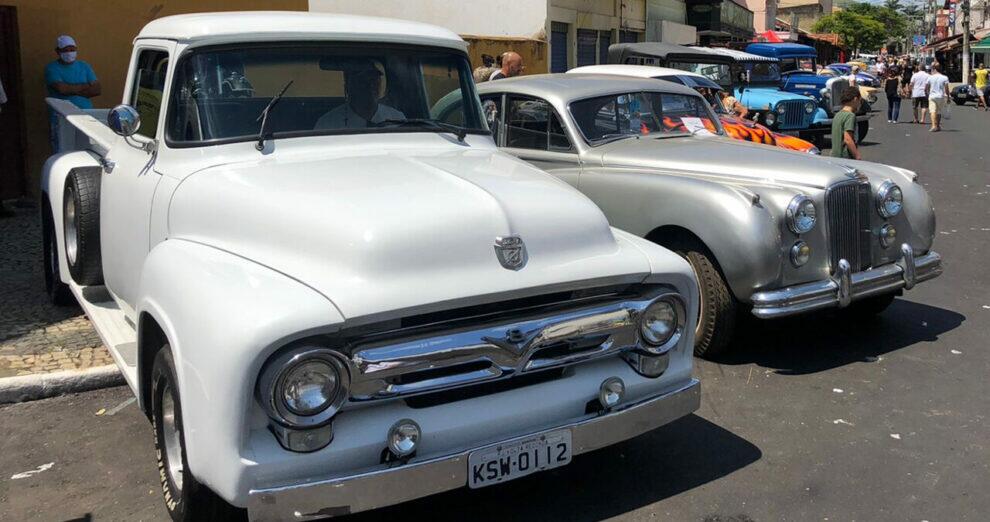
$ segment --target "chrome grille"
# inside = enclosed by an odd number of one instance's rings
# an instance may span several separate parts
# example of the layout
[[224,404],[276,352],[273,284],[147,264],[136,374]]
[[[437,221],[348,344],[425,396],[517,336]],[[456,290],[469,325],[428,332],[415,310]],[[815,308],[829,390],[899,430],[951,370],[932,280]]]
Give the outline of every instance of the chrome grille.
[[788,100],[780,103],[777,107],[784,107],[784,113],[782,116],[778,115],[780,118],[779,129],[799,129],[808,127],[810,120],[806,122],[810,117],[804,109],[806,101],[802,100]]
[[870,254],[870,233],[871,189],[868,181],[855,180],[834,185],[827,190],[825,200],[828,225],[828,235],[831,270],[835,270],[840,259],[846,259],[854,271],[860,271],[869,268],[871,263]]

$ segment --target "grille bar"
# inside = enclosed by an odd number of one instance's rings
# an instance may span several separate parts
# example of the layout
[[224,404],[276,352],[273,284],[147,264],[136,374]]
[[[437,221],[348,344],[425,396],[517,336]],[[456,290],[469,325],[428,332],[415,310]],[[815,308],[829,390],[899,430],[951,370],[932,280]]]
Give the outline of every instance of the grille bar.
[[808,126],[808,122],[804,121],[807,114],[804,109],[806,101],[796,100],[788,100],[780,103],[779,106],[784,107],[784,113],[781,117],[780,124],[780,129],[785,129],[804,128]]
[[834,185],[826,191],[826,207],[828,223],[828,237],[830,253],[830,265],[833,272],[841,259],[846,259],[854,271],[860,271],[869,268],[871,263],[870,254],[871,239],[870,222],[871,194],[869,182],[855,180]]

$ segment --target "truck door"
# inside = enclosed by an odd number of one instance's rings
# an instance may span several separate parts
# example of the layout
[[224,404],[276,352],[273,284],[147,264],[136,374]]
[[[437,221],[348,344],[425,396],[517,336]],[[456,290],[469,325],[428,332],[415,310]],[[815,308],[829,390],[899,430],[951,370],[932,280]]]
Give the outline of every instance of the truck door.
[[137,110],[141,119],[137,133],[128,137],[118,137],[105,157],[101,186],[100,230],[104,279],[108,288],[128,315],[132,315],[143,262],[150,249],[150,219],[153,196],[162,175],[156,170],[157,147],[162,137],[161,128],[164,124],[166,86],[171,79],[171,55],[175,44],[165,41],[141,41],[134,49],[123,101]]

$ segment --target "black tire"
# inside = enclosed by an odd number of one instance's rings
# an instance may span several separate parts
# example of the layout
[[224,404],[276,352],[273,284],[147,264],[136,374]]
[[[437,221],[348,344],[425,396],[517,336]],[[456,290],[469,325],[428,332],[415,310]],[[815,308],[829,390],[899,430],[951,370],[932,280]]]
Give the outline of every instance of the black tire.
[[698,320],[695,335],[694,356],[706,359],[712,359],[725,354],[734,333],[738,311],[738,304],[731,293],[711,252],[699,241],[688,239],[682,239],[671,243],[668,247],[686,259],[691,266],[698,280],[701,300]]
[[57,306],[67,306],[75,304],[75,300],[67,284],[62,282],[60,272],[56,230],[54,226],[54,218],[49,204],[46,199],[42,207],[43,270],[47,295],[52,303]]
[[896,293],[890,293],[870,297],[855,301],[839,312],[848,319],[853,320],[861,320],[873,318],[886,310],[893,302],[897,295]]
[[103,281],[99,223],[99,215],[101,171],[97,169],[78,169],[71,172],[67,178],[63,196],[63,237],[68,267],[73,280],[81,286],[102,285]]
[[[216,521],[243,520],[247,518],[244,511],[229,504],[195,479],[189,469],[185,448],[181,403],[178,391],[174,364],[169,345],[165,344],[157,353],[153,365],[151,377],[151,415],[159,476],[166,508],[173,522],[185,522],[205,520]],[[164,419],[167,414],[178,430],[178,452],[181,457],[181,468],[178,472],[180,485],[173,478],[170,469],[172,462],[165,439],[165,423]],[[170,407],[162,407],[170,400]]]
[[863,121],[857,123],[857,144],[862,144],[869,130],[869,120]]

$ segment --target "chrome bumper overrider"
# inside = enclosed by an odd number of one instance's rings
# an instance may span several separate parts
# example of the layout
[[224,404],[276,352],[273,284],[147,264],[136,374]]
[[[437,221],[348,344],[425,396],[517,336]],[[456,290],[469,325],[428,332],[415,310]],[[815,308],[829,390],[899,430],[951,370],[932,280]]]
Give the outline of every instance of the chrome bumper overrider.
[[[468,456],[473,449],[447,456],[356,475],[285,487],[250,490],[248,502],[248,517],[254,521],[308,520],[341,515],[382,507],[462,487],[468,483]],[[700,383],[693,378],[688,384],[678,389],[600,416],[561,426],[550,426],[545,429],[570,428],[572,435],[573,455],[582,454],[632,438],[696,411],[700,405]],[[505,442],[533,435],[527,434]]]
[[901,244],[902,258],[894,263],[852,274],[847,260],[840,260],[833,276],[829,279],[776,290],[755,293],[752,297],[753,315],[762,318],[776,318],[829,307],[845,307],[855,300],[875,295],[888,293],[901,289],[910,289],[916,284],[936,277],[942,273],[941,256],[933,251],[916,258],[912,248],[906,244]]

